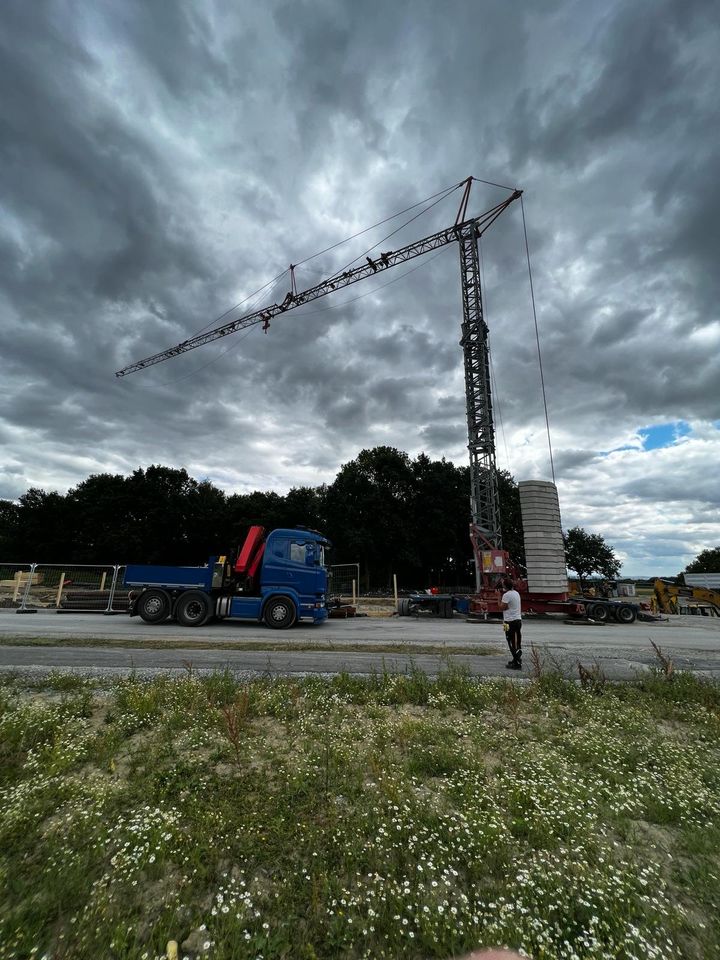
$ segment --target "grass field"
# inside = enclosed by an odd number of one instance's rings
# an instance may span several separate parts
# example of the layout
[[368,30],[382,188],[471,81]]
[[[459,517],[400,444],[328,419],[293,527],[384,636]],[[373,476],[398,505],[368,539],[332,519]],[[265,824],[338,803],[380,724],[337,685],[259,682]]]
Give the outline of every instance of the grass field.
[[163,957],[169,940],[181,943],[180,956],[220,958],[449,957],[482,944],[508,944],[536,958],[714,958],[720,953],[720,686],[669,671],[665,668],[635,684],[608,685],[598,673],[585,675],[583,687],[539,671],[532,682],[478,681],[451,669],[435,681],[416,671],[401,676],[237,682],[227,673],[177,679],[94,681],[58,674],[33,688],[19,678],[5,677],[0,693],[0,957],[80,960]]

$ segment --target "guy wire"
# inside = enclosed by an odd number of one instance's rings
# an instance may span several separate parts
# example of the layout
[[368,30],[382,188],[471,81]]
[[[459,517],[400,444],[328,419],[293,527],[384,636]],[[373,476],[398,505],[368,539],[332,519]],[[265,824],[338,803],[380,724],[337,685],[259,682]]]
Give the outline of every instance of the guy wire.
[[544,378],[537,316],[531,267],[523,197],[520,195],[526,254],[532,306],[540,375],[545,418],[551,469],[552,480],[555,484],[555,474],[550,430]]

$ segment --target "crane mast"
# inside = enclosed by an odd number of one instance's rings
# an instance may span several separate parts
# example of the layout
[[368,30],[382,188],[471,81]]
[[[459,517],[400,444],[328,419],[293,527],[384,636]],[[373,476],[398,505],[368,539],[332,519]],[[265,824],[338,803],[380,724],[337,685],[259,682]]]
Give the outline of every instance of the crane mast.
[[493,549],[502,550],[502,543],[495,455],[495,439],[492,404],[488,340],[488,328],[483,315],[483,311],[477,239],[472,231],[462,231],[458,240],[459,247],[463,316],[461,345],[463,349],[471,490],[471,514],[473,523]]
[[[337,274],[303,291],[296,291],[294,267],[290,268],[292,288],[283,301],[246,314],[212,330],[201,333],[170,348],[136,362],[116,372],[116,377],[123,377],[253,325],[262,323],[266,331],[274,317],[405,262],[457,241],[459,249],[463,318],[460,344],[463,348],[471,487],[471,510],[473,530],[494,550],[502,550],[488,343],[488,329],[483,313],[478,244],[480,237],[508,206],[521,197],[522,191],[514,190],[509,197],[477,217],[465,219],[472,178],[468,177],[455,224],[394,251],[383,252],[374,259],[367,257],[365,263]],[[480,569],[475,569],[478,588],[480,581]]]

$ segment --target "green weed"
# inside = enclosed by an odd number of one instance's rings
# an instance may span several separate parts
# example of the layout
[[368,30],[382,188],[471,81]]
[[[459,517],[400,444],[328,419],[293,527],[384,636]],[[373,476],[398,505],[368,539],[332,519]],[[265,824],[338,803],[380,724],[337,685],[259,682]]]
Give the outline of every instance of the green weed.
[[673,671],[648,676],[631,685],[614,685],[592,675],[585,688],[542,670],[527,685],[477,680],[451,667],[434,681],[415,668],[398,675],[385,670],[371,677],[237,680],[227,671],[198,678],[189,667],[184,676],[144,681],[136,677],[98,687],[52,676],[42,689],[30,689],[17,679],[0,688],[0,960],[24,958],[144,960],[163,957],[168,940],[189,941],[193,954],[213,958],[446,958],[485,944],[508,944],[539,960],[711,957],[720,954],[716,905],[720,897],[720,686]]

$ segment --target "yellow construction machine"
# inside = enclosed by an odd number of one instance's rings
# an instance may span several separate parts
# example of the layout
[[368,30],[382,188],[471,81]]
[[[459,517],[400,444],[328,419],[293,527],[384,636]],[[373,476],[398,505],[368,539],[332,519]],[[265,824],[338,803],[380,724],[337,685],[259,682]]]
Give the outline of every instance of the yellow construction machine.
[[655,596],[658,608],[662,612],[668,614],[690,614],[708,616],[720,616],[720,591],[694,586],[689,586],[673,584],[657,578],[654,585]]

